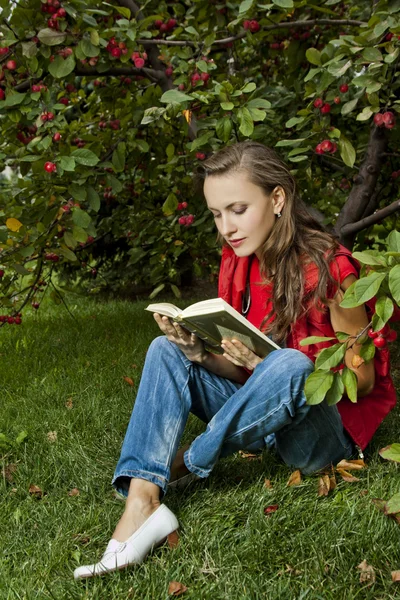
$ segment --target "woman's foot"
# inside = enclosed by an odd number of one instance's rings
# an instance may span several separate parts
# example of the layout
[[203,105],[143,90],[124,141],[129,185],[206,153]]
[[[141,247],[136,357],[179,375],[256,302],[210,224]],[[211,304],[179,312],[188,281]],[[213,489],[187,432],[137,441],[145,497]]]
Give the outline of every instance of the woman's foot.
[[112,538],[120,542],[125,542],[136,531],[142,526],[145,522],[160,506],[160,502],[146,501],[135,498],[129,499],[128,497],[126,503],[124,512],[115,529]]
[[190,472],[185,465],[183,457],[185,452],[189,449],[190,445],[189,443],[178,450],[172,465],[171,467],[170,482],[171,483],[189,474]]

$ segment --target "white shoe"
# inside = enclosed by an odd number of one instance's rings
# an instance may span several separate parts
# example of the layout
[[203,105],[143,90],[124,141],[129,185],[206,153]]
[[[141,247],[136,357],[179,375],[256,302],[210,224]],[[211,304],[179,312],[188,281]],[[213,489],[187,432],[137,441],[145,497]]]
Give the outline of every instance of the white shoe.
[[82,566],[75,569],[74,576],[76,580],[100,575],[122,569],[131,564],[141,564],[151,549],[165,541],[169,534],[177,530],[179,526],[179,524],[174,514],[163,503],[127,541],[123,542],[111,539],[108,544],[105,552],[100,562],[90,565]]

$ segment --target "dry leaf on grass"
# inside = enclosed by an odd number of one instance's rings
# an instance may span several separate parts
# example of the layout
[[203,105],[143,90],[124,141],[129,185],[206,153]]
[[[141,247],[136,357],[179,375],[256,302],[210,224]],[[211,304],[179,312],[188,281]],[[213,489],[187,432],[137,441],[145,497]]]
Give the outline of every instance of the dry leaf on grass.
[[368,565],[367,561],[364,559],[357,567],[358,570],[360,570],[360,583],[363,583],[368,585],[369,586],[374,584],[376,579],[375,572],[375,571],[372,565]]
[[287,486],[296,486],[301,484],[302,480],[301,474],[300,470],[296,470],[291,474],[287,483]]
[[279,505],[275,504],[277,505],[270,505],[264,508],[264,514],[267,516],[277,511],[279,507]]
[[351,470],[360,470],[366,467],[367,466],[363,460],[362,459],[350,460],[343,459],[336,465],[336,469],[342,469],[350,471]]
[[123,379],[131,386],[134,386],[134,382],[133,381],[130,377],[124,376],[123,375]]
[[357,482],[361,480],[350,473],[347,471],[343,469],[337,469],[337,471],[340,475],[344,481],[349,482]]
[[168,590],[168,594],[171,595],[177,596],[181,595],[186,592],[188,588],[186,586],[179,582],[175,581],[171,581],[169,584]]
[[70,410],[73,408],[73,401],[71,396],[70,399],[69,397],[65,403],[65,407]]
[[80,492],[78,489],[79,488],[75,488],[71,489],[68,493],[68,496],[75,497],[75,496],[79,496]]
[[239,450],[238,452],[241,458],[247,459],[250,460],[256,459],[260,459],[262,458],[262,454],[260,453],[257,454],[245,451],[246,450]]
[[89,536],[82,534],[75,534],[73,537],[74,541],[82,545],[85,545],[89,543],[91,538]]
[[178,531],[175,531],[171,533],[167,536],[167,539],[169,548],[176,548],[179,544],[179,536],[177,532]]
[[49,442],[53,443],[57,441],[57,432],[55,431],[49,431],[47,434],[47,438]]
[[400,582],[400,570],[395,570],[397,571],[392,571],[391,574],[392,582]]
[[329,475],[323,475],[323,476],[319,478],[318,487],[318,496],[326,496],[328,495],[331,488],[330,485],[330,479]]
[[288,564],[286,564],[285,574],[286,573],[288,573],[292,575],[297,576],[302,574],[302,571],[298,569],[296,569],[290,565]]
[[264,488],[269,489],[273,489],[272,483],[271,483],[270,479],[268,479],[266,478],[264,482]]
[[32,484],[31,484],[29,488],[29,493],[30,495],[39,499],[43,497],[44,495],[44,493],[39,486]]
[[7,465],[5,465],[2,469],[2,474],[3,478],[5,478],[7,482],[12,483],[14,480],[13,474],[16,472],[17,466],[15,463],[11,463]]

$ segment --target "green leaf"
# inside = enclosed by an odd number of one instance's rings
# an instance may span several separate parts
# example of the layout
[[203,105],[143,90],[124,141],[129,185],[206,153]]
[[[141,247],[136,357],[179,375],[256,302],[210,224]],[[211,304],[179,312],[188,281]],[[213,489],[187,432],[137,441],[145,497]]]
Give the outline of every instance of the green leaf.
[[28,58],[32,58],[37,55],[38,50],[37,46],[35,42],[26,42],[21,44],[22,48],[22,54]]
[[59,159],[59,163],[62,169],[66,171],[74,171],[76,166],[76,164],[74,158],[69,156],[61,156]]
[[24,430],[20,432],[16,438],[15,441],[17,445],[21,445],[26,439],[28,436],[28,432]]
[[392,316],[394,311],[394,307],[393,302],[390,297],[385,296],[381,296],[377,301],[375,307],[375,313],[379,316],[383,323],[382,327],[379,327],[381,330],[383,327],[389,320]]
[[332,368],[336,366],[341,363],[344,357],[346,350],[346,344],[338,343],[328,348],[324,349],[319,353],[315,362],[315,369],[327,370]]
[[30,275],[30,271],[27,270],[23,265],[16,263],[15,263],[11,266],[21,275]]
[[355,108],[356,107],[358,102],[358,98],[356,98],[347,102],[342,106],[341,113],[344,116],[351,113]]
[[67,247],[65,247],[61,246],[60,251],[61,254],[68,260],[72,262],[78,261],[77,260],[77,258],[74,252]]
[[77,241],[73,236],[71,232],[67,231],[65,231],[63,237],[64,242],[67,247],[74,249],[77,245],[78,242]]
[[154,289],[148,297],[150,299],[154,298],[157,294],[163,290],[165,286],[164,282],[163,284],[161,284]]
[[293,5],[293,0],[272,0],[273,4],[282,8],[293,8],[294,4]]
[[99,159],[95,153],[89,150],[81,148],[75,150],[71,153],[71,157],[73,157],[77,163],[81,164],[85,166],[96,166],[99,161]]
[[19,159],[21,163],[22,162],[36,162],[36,161],[41,159],[41,156],[39,155],[25,155]]
[[400,513],[400,492],[398,492],[386,502],[386,506],[385,513],[386,515],[390,515]]
[[37,36],[42,43],[49,46],[53,46],[61,44],[66,40],[67,34],[63,32],[57,31],[49,28],[45,28],[38,32]]
[[370,62],[380,61],[384,60],[382,54],[378,48],[372,47],[366,47],[362,52],[362,57],[366,60]]
[[100,51],[100,49],[92,43],[89,39],[85,38],[84,37],[79,44],[86,58],[87,57],[95,57],[99,55]]
[[346,138],[342,134],[339,140],[338,139],[340,152],[343,161],[348,167],[353,167],[356,157],[356,153],[354,148],[350,141]]
[[306,138],[297,138],[299,139],[282,140],[278,141],[275,145],[277,147],[295,146],[299,146],[302,142],[304,142]]
[[388,249],[389,251],[394,252],[400,252],[400,232],[396,230],[392,230],[387,239]]
[[352,256],[358,260],[358,261],[368,265],[375,266],[385,266],[385,262],[379,257],[374,256],[367,251],[363,251],[365,252],[354,252],[353,251]]
[[88,185],[87,192],[87,197],[90,207],[96,212],[98,212],[100,208],[100,199],[99,195],[96,190],[92,187]]
[[354,293],[355,298],[359,304],[364,303],[371,298],[376,295],[382,282],[385,279],[386,275],[385,273],[381,273],[373,272],[367,276],[355,282]]
[[79,201],[83,201],[86,199],[87,191],[86,193],[86,188],[81,185],[72,183],[74,184],[69,185],[68,191],[73,197],[74,198]]
[[96,31],[98,30],[93,29],[90,33],[90,40],[93,45],[98,46],[99,46],[100,42],[100,40],[99,33]]
[[357,282],[353,282],[345,292],[343,299],[341,302],[339,306],[343,307],[344,308],[351,308],[357,306],[358,306],[358,304],[354,296],[354,291],[355,283]]
[[122,191],[123,187],[122,183],[115,176],[111,174],[107,174],[107,180],[109,185],[111,185],[113,193],[117,194]]
[[91,219],[90,215],[83,210],[79,208],[74,208],[72,217],[74,224],[84,229],[86,229],[89,225],[91,221]]
[[253,108],[249,108],[249,111],[253,121],[262,121],[265,119],[266,115],[265,111],[259,109]]
[[165,215],[168,216],[172,214],[176,211],[178,204],[178,200],[175,194],[171,192],[168,196],[162,207],[162,209]]
[[337,404],[341,399],[343,395],[344,391],[344,384],[341,375],[338,373],[334,373],[334,379],[332,387],[328,391],[326,395],[326,401],[329,407],[330,406]]
[[53,62],[49,64],[49,72],[57,79],[62,79],[71,73],[75,68],[75,58],[73,54],[64,59],[62,56],[56,56]]
[[379,451],[379,455],[386,460],[388,460],[400,463],[400,443],[394,443],[384,448]]
[[328,70],[328,72],[336,77],[340,77],[344,75],[348,69],[352,66],[352,61],[350,60],[344,60],[333,64],[329,65]]
[[373,343],[372,339],[368,339],[368,341],[362,344],[359,354],[363,358],[365,362],[368,362],[374,358],[376,350],[376,348]]
[[22,103],[26,96],[26,93],[12,92],[14,93],[8,93],[8,94],[5,99],[5,100],[0,102],[0,109],[14,106],[18,105]]
[[250,110],[250,108],[267,109],[271,108],[271,102],[263,98],[254,98],[247,102],[247,106]]
[[306,52],[306,57],[309,63],[319,66],[321,66],[321,53],[315,48],[308,48]]
[[150,148],[149,144],[144,140],[142,139],[136,139],[135,142],[136,147],[138,147],[139,148],[141,152],[149,152]]
[[373,114],[371,107],[367,106],[362,111],[362,112],[357,115],[356,120],[361,121],[365,121],[369,119]]
[[347,395],[351,402],[356,403],[357,401],[357,379],[355,373],[350,369],[346,367],[343,371],[342,375],[342,379],[345,386]]
[[252,7],[253,3],[254,0],[243,0],[240,5],[239,8],[239,15],[243,15],[242,14],[247,12]]
[[337,331],[336,333],[335,331],[336,338],[342,343],[347,341],[349,337],[350,337],[348,333],[339,331]]
[[250,93],[252,92],[257,88],[256,83],[252,82],[250,82],[245,85],[245,86],[241,88],[241,92],[244,93]]
[[396,265],[390,270],[389,275],[389,288],[391,292],[396,303],[400,306],[400,265]]
[[305,346],[333,340],[336,338],[332,337],[326,337],[314,336],[310,336],[300,341],[300,346]]
[[221,102],[220,105],[223,110],[229,111],[233,109],[234,108],[234,104],[231,102]]
[[305,121],[305,117],[292,117],[292,118],[288,120],[285,124],[285,127],[290,128],[300,123],[302,123]]
[[333,382],[334,378],[332,371],[321,371],[319,370],[312,373],[306,380],[304,390],[306,397],[306,403],[309,405],[316,405],[321,403],[324,399]]
[[123,172],[125,167],[125,157],[126,145],[124,142],[120,142],[117,147],[114,151],[112,157],[112,162],[116,172]]
[[160,98],[160,102],[165,103],[182,103],[184,102],[193,100],[193,97],[186,94],[178,90],[174,89],[175,90],[169,90],[165,92],[164,93]]
[[73,238],[78,242],[84,243],[86,242],[88,237],[88,233],[81,227],[79,226],[74,226],[72,232]]
[[143,125],[148,124],[158,120],[164,113],[165,115],[166,110],[165,108],[157,107],[150,107],[144,111],[144,115],[141,121],[142,126]]
[[223,141],[224,142],[228,142],[230,138],[232,130],[232,122],[230,118],[225,117],[223,118],[218,120],[216,124],[216,133],[219,139]]
[[239,109],[237,115],[240,123],[239,130],[244,136],[248,137],[252,134],[254,129],[254,125],[252,117],[249,111],[246,107],[242,107],[244,108]]

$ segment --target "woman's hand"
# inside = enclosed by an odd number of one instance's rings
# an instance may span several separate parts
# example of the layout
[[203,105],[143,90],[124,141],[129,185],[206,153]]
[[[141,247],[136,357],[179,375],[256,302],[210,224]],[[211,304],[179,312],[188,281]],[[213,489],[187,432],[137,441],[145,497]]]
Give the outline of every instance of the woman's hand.
[[241,342],[233,338],[231,341],[227,340],[222,340],[221,345],[224,351],[224,357],[237,366],[245,367],[248,369],[253,370],[263,359],[259,357]]
[[203,341],[195,334],[188,331],[178,324],[174,322],[165,316],[161,317],[159,313],[154,313],[154,318],[162,331],[166,336],[168,340],[176,344],[189,360],[193,362],[202,362],[207,352],[205,349]]

